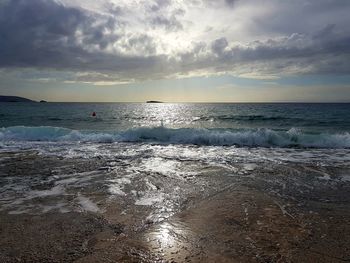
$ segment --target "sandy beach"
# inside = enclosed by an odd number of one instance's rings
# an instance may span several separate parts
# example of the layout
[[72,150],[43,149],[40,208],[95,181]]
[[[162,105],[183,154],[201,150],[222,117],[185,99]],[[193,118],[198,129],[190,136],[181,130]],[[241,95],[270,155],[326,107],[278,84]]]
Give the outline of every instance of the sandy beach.
[[[235,173],[217,165],[203,165],[194,176],[174,176],[170,173],[146,172],[140,175],[148,180],[144,183],[134,181],[122,190],[124,194],[111,197],[104,188],[112,175],[117,178],[123,167],[122,160],[108,160],[101,158],[60,158],[56,156],[43,156],[34,151],[17,152],[1,153],[0,177],[2,190],[0,220],[0,262],[7,262],[346,262],[350,260],[350,245],[348,237],[350,233],[350,183],[347,179],[349,167],[316,166],[300,163],[277,163],[269,162],[262,164],[235,163]],[[190,169],[199,164],[187,159],[182,169]],[[149,193],[140,198],[136,195],[147,189]],[[29,185],[32,190],[25,192],[18,189]],[[136,202],[129,196],[136,196]],[[16,184],[16,190],[11,183]]]

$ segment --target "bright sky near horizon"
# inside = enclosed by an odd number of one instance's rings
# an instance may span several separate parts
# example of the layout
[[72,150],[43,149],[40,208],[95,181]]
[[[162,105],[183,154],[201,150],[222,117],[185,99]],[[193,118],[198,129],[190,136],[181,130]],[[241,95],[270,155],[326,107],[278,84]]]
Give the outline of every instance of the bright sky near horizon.
[[62,101],[133,101],[160,100],[172,102],[234,102],[293,101],[328,102],[350,102],[350,1],[342,0],[185,0],[0,0],[0,94],[22,96],[37,100]]

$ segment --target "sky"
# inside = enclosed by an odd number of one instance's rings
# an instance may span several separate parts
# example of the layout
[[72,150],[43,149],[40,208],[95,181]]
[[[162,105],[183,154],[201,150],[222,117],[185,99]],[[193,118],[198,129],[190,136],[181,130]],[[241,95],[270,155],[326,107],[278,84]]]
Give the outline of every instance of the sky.
[[21,96],[37,100],[105,102],[160,100],[171,102],[350,102],[350,0],[126,0],[0,0],[0,94]]

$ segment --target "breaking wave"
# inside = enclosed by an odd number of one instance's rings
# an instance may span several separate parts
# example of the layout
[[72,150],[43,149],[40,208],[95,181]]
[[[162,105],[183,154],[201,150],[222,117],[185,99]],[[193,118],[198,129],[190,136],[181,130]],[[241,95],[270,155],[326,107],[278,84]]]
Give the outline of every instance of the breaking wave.
[[217,146],[234,146],[261,147],[292,147],[333,148],[350,148],[350,135],[348,132],[335,134],[324,133],[320,134],[315,134],[305,133],[298,129],[294,128],[287,131],[277,131],[269,129],[247,129],[243,130],[225,129],[199,129],[187,128],[173,129],[162,127],[142,127],[114,133],[83,131],[73,130],[65,128],[44,126],[38,127],[14,126],[16,127],[0,128],[0,142],[13,141],[38,141],[59,142],[66,141],[111,143],[116,142],[133,142],[179,144],[210,145]]

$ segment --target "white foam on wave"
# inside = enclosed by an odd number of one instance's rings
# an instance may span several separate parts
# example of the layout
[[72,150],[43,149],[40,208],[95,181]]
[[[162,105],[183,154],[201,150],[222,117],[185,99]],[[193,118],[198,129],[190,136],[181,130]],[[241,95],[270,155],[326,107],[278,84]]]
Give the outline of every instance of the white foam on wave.
[[[70,197],[76,193],[77,189],[81,190],[104,178],[104,174],[99,171],[90,171],[88,172],[53,175],[48,178],[43,179],[42,177],[2,177],[0,181],[2,185],[0,193],[0,211],[7,210],[11,213],[15,214],[30,213],[46,213],[53,210],[57,210],[63,213],[72,211],[78,206],[80,211],[84,211],[99,212],[98,207],[92,201],[87,199],[79,194],[77,198],[74,198],[74,202],[69,201]],[[46,186],[44,190],[40,188]]]
[[341,180],[345,182],[350,182],[350,175],[342,175]]
[[93,202],[88,198],[84,196],[80,195],[77,198],[77,200],[82,209],[83,210],[85,211],[97,213],[101,211],[99,207]]
[[184,174],[185,174],[182,167],[180,162],[176,160],[165,160],[162,158],[157,157],[155,158],[148,158],[144,160],[143,160],[141,168],[144,172],[145,171],[153,173],[156,173],[168,175],[180,176]]
[[65,188],[59,185],[58,186],[54,186],[53,188],[46,190],[34,190],[29,192],[26,199],[32,199],[40,197],[56,196],[60,195],[64,195],[65,193]]
[[179,144],[211,145],[216,146],[230,146],[267,147],[303,147],[326,148],[350,148],[350,135],[348,132],[333,134],[326,133],[320,134],[311,134],[303,133],[300,129],[293,128],[288,131],[276,131],[269,129],[255,129],[239,130],[217,129],[194,129],[187,128],[173,129],[162,127],[143,127],[115,133],[87,132],[72,130],[64,128],[52,127],[35,127],[15,126],[17,127],[0,128],[0,141],[4,142],[17,141],[37,141],[60,142],[94,142],[101,143],[124,142],[145,142]]
[[136,199],[135,205],[144,206],[149,206],[153,205],[157,203],[161,203],[164,199],[164,195],[163,193],[155,194],[150,194],[149,192],[149,194],[142,197],[137,200]]
[[118,177],[110,179],[107,180],[108,190],[110,194],[120,196],[126,196],[126,194],[124,190],[125,186],[129,185],[133,182],[131,180],[133,176],[134,175],[128,172],[130,171],[126,171],[126,175],[125,173],[123,177]]

